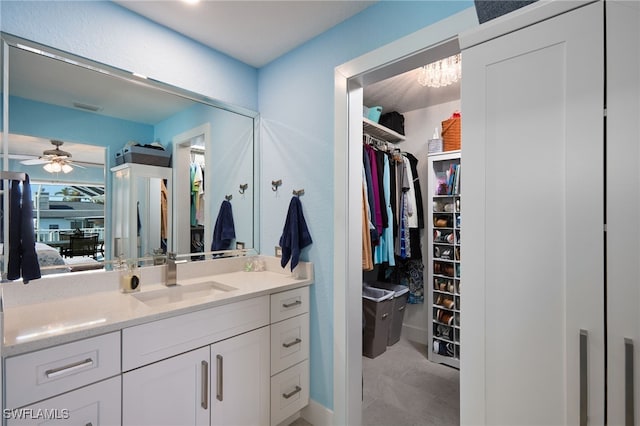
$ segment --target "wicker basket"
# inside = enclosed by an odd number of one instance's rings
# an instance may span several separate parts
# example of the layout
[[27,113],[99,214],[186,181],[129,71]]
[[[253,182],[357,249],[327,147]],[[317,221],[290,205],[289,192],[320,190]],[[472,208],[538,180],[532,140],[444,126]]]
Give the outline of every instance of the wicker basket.
[[453,117],[442,122],[442,128],[443,150],[448,151],[459,150],[461,147],[461,117]]

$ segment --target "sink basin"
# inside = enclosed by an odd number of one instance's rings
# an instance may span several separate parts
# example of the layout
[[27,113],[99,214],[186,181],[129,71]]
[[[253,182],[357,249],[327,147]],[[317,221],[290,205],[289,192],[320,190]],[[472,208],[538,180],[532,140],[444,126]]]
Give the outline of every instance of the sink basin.
[[226,293],[230,291],[236,290],[236,288],[215,282],[211,281],[186,285],[177,285],[147,292],[135,293],[134,297],[149,306],[158,306],[202,298],[209,297],[213,295]]

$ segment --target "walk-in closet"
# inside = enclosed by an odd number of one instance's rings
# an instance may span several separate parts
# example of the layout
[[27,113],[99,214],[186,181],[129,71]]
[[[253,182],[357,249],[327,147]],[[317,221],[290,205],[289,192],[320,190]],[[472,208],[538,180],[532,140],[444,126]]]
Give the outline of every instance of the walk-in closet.
[[363,384],[362,425],[459,424],[459,361],[462,348],[460,340],[461,279],[460,274],[460,247],[462,220],[462,181],[459,131],[461,118],[460,87],[460,55],[454,55],[363,87],[363,223],[367,225],[363,230]]

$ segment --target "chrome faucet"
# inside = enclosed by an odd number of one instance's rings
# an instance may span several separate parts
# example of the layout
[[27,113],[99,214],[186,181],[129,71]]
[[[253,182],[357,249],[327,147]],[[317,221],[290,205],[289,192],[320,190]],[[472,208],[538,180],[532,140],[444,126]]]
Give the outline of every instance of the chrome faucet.
[[186,260],[177,260],[177,254],[174,252],[167,252],[167,261],[165,281],[165,286],[172,286],[177,285],[177,264],[182,263],[186,263]]

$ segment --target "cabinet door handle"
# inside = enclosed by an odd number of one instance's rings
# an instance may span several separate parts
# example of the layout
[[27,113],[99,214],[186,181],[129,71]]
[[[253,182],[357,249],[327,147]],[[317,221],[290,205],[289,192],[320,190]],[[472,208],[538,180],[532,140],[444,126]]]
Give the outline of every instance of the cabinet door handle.
[[285,308],[289,308],[300,305],[302,304],[301,300],[295,300],[294,302],[288,303],[284,303],[281,305]]
[[285,348],[289,348],[302,342],[303,341],[299,338],[297,338],[293,341],[288,343],[284,343],[281,345]]
[[216,357],[217,376],[216,391],[216,397],[218,401],[223,401],[223,356],[218,354]]
[[88,358],[64,366],[51,369],[45,371],[45,375],[50,379],[74,372],[81,369],[92,366],[94,361],[90,358]]
[[634,347],[633,340],[629,338],[624,338],[625,346],[625,426],[635,426],[634,387]]
[[301,391],[302,389],[302,388],[296,385],[294,390],[289,393],[283,393],[282,395],[285,399],[289,399],[290,398]]
[[580,346],[579,353],[580,360],[579,365],[580,393],[579,391],[580,399],[579,403],[580,415],[580,426],[586,426],[588,423],[588,358],[587,354],[588,350],[588,330],[580,329]]
[[209,366],[207,361],[201,361],[201,371],[202,377],[201,384],[202,382],[201,397],[201,407],[206,410],[208,409],[209,391]]

